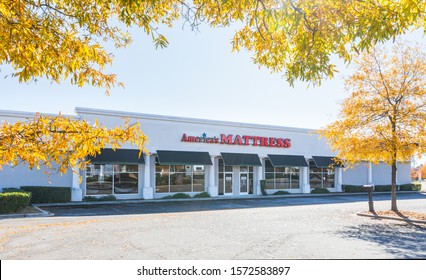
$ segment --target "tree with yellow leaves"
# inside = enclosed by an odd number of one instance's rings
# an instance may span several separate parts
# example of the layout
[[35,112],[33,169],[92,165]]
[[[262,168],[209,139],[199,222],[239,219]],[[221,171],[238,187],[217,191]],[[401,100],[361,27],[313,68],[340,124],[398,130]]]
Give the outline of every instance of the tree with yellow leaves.
[[365,160],[375,163],[384,162],[391,165],[392,198],[391,210],[397,211],[396,190],[396,182],[397,162],[408,162],[414,155],[424,153],[426,149],[426,55],[420,45],[409,45],[397,42],[390,51],[383,47],[377,47],[369,53],[365,53],[355,61],[356,71],[344,81],[351,95],[343,101],[338,120],[326,126],[320,133],[327,138],[333,150],[350,166]]
[[143,134],[139,123],[130,124],[128,119],[123,121],[123,125],[108,129],[97,122],[91,124],[86,121],[64,116],[60,114],[57,116],[47,116],[39,114],[35,114],[34,118],[23,121],[19,121],[12,123],[4,121],[0,125],[0,167],[6,165],[15,166],[19,164],[28,164],[30,169],[37,168],[44,166],[51,170],[56,170],[62,174],[67,172],[72,167],[74,170],[83,169],[87,163],[86,156],[99,154],[102,148],[108,146],[114,149],[120,148],[123,144],[128,143],[139,148],[140,152],[139,157],[145,150],[144,146],[148,142],[147,137]]
[[426,164],[423,164],[420,169],[421,175],[421,179],[426,179]]
[[181,17],[196,28],[198,24],[204,22],[213,27],[228,26],[236,22],[239,27],[232,40],[233,50],[244,48],[253,53],[253,61],[257,64],[268,68],[275,72],[284,72],[287,80],[291,85],[297,80],[320,83],[322,79],[335,76],[336,68],[331,61],[331,56],[335,55],[349,63],[353,55],[369,49],[376,44],[393,38],[411,29],[426,28],[426,0],[380,0],[358,1],[336,0],[247,0],[243,1],[203,0],[56,0],[0,0],[0,63],[11,65],[14,70],[11,74],[23,82],[43,77],[58,83],[68,78],[72,84],[80,86],[88,84],[104,88],[108,94],[111,87],[120,85],[115,74],[108,74],[104,72],[105,67],[112,62],[112,55],[104,50],[104,41],[112,42],[117,48],[129,46],[132,39],[127,29],[133,26],[139,27],[152,37],[156,47],[163,47],[168,44],[167,39],[159,33],[159,27],[170,26]]
[[[105,67],[112,63],[113,55],[105,50],[104,42],[113,43],[116,48],[126,47],[133,41],[127,29],[135,26],[143,29],[153,40],[156,47],[165,47],[168,43],[166,38],[159,33],[159,27],[172,26],[175,21],[182,18],[194,27],[203,22],[213,27],[228,26],[235,23],[240,26],[232,40],[233,50],[247,49],[253,53],[253,62],[277,72],[284,71],[287,81],[293,84],[296,79],[318,83],[324,78],[333,77],[336,70],[330,59],[335,54],[349,64],[354,54],[369,49],[377,43],[394,38],[412,28],[426,27],[425,8],[426,0],[382,0],[360,1],[334,0],[248,0],[244,1],[200,0],[34,0],[0,0],[0,65],[8,64],[13,68],[11,75],[18,78],[20,83],[43,77],[58,83],[67,80],[76,85],[82,86],[87,84],[103,88],[108,95],[111,88],[120,84],[115,74],[105,73]],[[24,123],[15,126],[19,141],[9,143],[13,137],[4,125],[0,129],[0,148],[6,156],[0,164],[15,163],[19,155],[23,161],[27,157],[31,167],[36,162],[48,164],[46,159],[60,160],[59,150],[54,151],[54,141],[51,145],[52,151],[46,155],[36,154],[40,162],[27,155],[6,153],[15,144],[17,150],[34,145],[40,149],[33,136],[24,133]],[[60,135],[70,141],[68,149],[62,149],[63,154],[76,151],[79,141],[76,133],[65,134],[66,128],[59,133],[45,125],[38,133],[46,133],[42,141],[55,140]],[[83,120],[73,120],[72,124],[81,129],[82,134],[90,138],[98,132],[82,129],[92,127]],[[118,139],[113,133],[110,138],[106,137],[96,145],[107,145],[107,140]],[[137,142],[136,136],[143,133],[139,130],[127,140]],[[37,120],[29,121],[27,125],[36,127],[40,124]],[[92,141],[91,148],[85,146],[84,151],[91,152],[96,149]],[[59,117],[58,121],[66,125],[67,120]],[[127,128],[122,129],[123,136]]]

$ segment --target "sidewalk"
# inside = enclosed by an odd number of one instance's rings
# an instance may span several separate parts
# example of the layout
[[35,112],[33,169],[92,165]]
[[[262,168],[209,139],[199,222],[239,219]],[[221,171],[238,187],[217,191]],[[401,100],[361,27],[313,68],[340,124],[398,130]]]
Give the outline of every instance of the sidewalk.
[[44,217],[53,216],[53,214],[47,211],[43,210],[37,206],[35,205],[30,205],[39,213],[22,213],[4,214],[0,215],[0,219],[11,218],[25,218],[40,217]]
[[[276,195],[259,195],[261,196],[253,195],[231,196],[225,196],[205,198],[194,198],[172,199],[153,199],[149,200],[139,199],[121,200],[108,201],[78,202],[56,203],[52,203],[34,204],[35,206],[44,207],[76,206],[95,205],[119,204],[134,203],[159,203],[163,202],[190,201],[232,200],[259,199],[266,199],[289,198],[296,198],[319,197],[342,196],[366,196],[369,194],[366,192],[361,192],[359,193],[337,193],[315,194],[298,194]],[[397,194],[412,193],[426,193],[426,192],[422,191],[398,191]],[[390,194],[390,192],[374,192],[372,196],[377,195]]]
[[[367,193],[361,192],[363,193],[337,193],[315,194],[298,194],[276,195],[258,196],[254,195],[234,196],[226,196],[206,198],[195,198],[173,199],[155,199],[151,200],[137,199],[126,200],[104,201],[78,202],[56,203],[46,203],[32,204],[33,207],[37,209],[41,213],[36,213],[24,214],[20,213],[12,214],[0,215],[0,219],[9,218],[39,217],[53,216],[53,214],[40,208],[43,207],[67,207],[65,208],[92,206],[114,205],[125,204],[150,204],[155,203],[178,202],[188,202],[211,201],[249,200],[269,200],[278,199],[309,198],[334,197],[340,197],[363,196],[367,197]],[[426,195],[426,192],[410,191],[403,191],[396,194],[425,193]],[[390,194],[389,192],[377,192],[372,195],[383,195]]]

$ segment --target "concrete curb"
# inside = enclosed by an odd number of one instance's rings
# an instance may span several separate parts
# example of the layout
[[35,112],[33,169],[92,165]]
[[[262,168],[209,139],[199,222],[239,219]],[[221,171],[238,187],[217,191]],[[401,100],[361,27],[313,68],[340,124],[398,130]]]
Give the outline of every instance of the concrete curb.
[[[146,200],[142,199],[122,200],[106,201],[78,202],[56,203],[45,203],[33,204],[33,206],[44,207],[62,207],[85,206],[105,205],[124,204],[151,203],[178,202],[185,202],[208,201],[233,200],[260,199],[268,199],[289,198],[287,199],[295,198],[318,197],[348,196],[367,196],[369,193],[329,193],[325,194],[298,194],[276,195],[259,196],[251,195],[235,197],[222,197],[200,198],[170,199],[158,199]],[[397,192],[397,194],[422,193],[426,193],[426,192],[412,191],[404,191],[402,192]],[[391,194],[388,192],[377,192],[373,194],[379,195],[386,194]]]
[[384,219],[393,220],[402,221],[410,223],[419,223],[426,224],[426,221],[424,220],[416,220],[405,218],[400,218],[388,216],[382,216],[370,214],[367,214],[357,213],[358,216],[369,217],[379,219]]
[[37,206],[36,205],[32,205],[35,209],[39,211],[41,213],[37,213],[19,214],[8,214],[0,215],[0,219],[21,218],[26,218],[41,217],[45,217],[54,216],[54,214],[47,211],[41,209]]

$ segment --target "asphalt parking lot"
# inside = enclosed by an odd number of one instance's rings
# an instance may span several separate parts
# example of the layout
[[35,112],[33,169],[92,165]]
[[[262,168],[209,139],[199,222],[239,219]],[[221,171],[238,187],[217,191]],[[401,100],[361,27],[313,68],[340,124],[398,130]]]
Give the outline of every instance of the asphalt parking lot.
[[[108,215],[152,214],[159,213],[171,213],[186,212],[209,211],[262,208],[277,207],[283,207],[309,205],[334,204],[358,202],[367,202],[367,195],[359,195],[343,196],[337,195],[335,196],[297,197],[285,197],[273,198],[269,197],[266,199],[259,198],[214,200],[203,200],[197,201],[193,200],[187,201],[174,200],[176,201],[158,202],[159,201],[136,203],[121,203],[118,201],[112,204],[102,205],[93,205],[49,207],[42,207],[43,209],[52,213],[56,216],[85,216]],[[402,194],[398,196],[399,201],[410,200],[414,198],[422,199],[426,198],[426,194],[420,194],[415,193],[411,194]],[[388,194],[374,195],[374,201],[386,201],[390,198]]]
[[[222,200],[202,201],[184,201],[120,204],[72,207],[46,207],[42,209],[55,213],[53,217],[6,219],[1,221],[0,232],[0,259],[295,259],[379,259],[426,258],[426,226],[412,225],[401,222],[378,220],[357,216],[356,213],[367,210],[367,196],[328,196],[321,197]],[[426,194],[412,193],[398,195],[398,204],[400,209],[426,213]],[[389,195],[375,195],[375,206],[377,210],[387,210],[390,206]]]

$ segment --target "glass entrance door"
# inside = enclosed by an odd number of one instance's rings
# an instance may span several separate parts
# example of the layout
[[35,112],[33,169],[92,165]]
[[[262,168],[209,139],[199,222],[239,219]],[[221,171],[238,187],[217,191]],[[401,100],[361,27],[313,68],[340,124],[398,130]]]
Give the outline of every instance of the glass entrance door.
[[248,178],[248,173],[244,172],[246,173],[240,173],[240,194],[248,194],[249,187]]
[[224,195],[232,195],[233,193],[233,174],[231,173],[224,173]]

